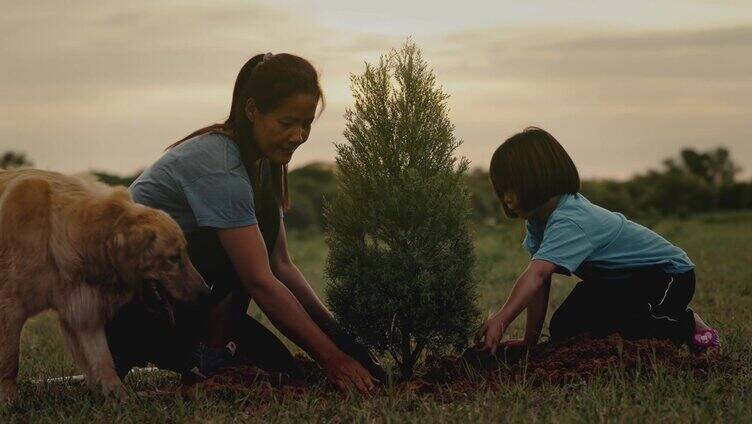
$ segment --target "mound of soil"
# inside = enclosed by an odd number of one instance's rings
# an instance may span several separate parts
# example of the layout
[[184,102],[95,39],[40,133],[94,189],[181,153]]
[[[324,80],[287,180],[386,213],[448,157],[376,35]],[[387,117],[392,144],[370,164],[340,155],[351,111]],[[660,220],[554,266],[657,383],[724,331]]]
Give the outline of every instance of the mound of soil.
[[575,380],[586,380],[605,372],[617,371],[632,372],[639,370],[651,370],[657,367],[676,368],[687,365],[697,366],[701,364],[691,357],[685,348],[678,347],[669,341],[647,340],[626,340],[614,334],[605,338],[593,339],[586,335],[577,337],[561,342],[547,342],[541,343],[530,349],[519,348],[502,350],[493,357],[469,348],[461,358],[429,358],[428,362],[429,370],[424,379],[434,383],[448,383],[470,373],[474,370],[478,373],[496,377],[533,377],[539,381],[545,381],[553,383],[566,383]]
[[226,393],[232,394],[250,390],[271,395],[277,393],[285,395],[290,395],[304,392],[306,388],[313,384],[317,384],[323,381],[323,375],[316,364],[308,358],[301,355],[296,357],[299,366],[303,373],[303,378],[295,379],[286,374],[266,371],[252,365],[242,365],[225,368],[215,375],[197,385],[207,393],[217,394]]
[[[469,393],[482,387],[493,389],[510,382],[523,379],[536,383],[566,384],[574,381],[587,380],[599,375],[606,375],[615,371],[633,375],[639,370],[645,373],[659,367],[669,370],[685,368],[706,370],[709,357],[694,358],[685,348],[678,347],[668,341],[642,340],[624,340],[616,334],[598,340],[583,335],[563,342],[544,342],[530,349],[505,349],[491,357],[473,349],[468,349],[463,356],[428,357],[423,371],[419,377],[397,383],[397,390],[418,393],[433,393],[445,391],[457,394]],[[298,360],[306,376],[303,380],[294,380],[284,375],[270,373],[249,365],[228,368],[200,384],[207,393],[225,392],[234,393],[251,390],[259,391],[273,395],[288,395],[304,392],[310,385],[323,385],[325,380],[321,371],[310,359],[300,356]]]

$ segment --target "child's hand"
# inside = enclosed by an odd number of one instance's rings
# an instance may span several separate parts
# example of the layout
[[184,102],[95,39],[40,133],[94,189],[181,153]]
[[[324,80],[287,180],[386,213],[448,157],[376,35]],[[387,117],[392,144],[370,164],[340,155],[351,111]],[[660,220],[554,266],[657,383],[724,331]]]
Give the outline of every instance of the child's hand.
[[479,331],[476,340],[476,345],[491,355],[495,354],[504,333],[504,325],[501,319],[496,314],[486,321]]

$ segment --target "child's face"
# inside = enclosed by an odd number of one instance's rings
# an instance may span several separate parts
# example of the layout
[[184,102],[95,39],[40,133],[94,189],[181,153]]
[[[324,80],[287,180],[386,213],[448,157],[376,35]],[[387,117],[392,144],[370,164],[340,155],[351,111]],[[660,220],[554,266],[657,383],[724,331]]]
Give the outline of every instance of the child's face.
[[502,200],[509,210],[513,212],[519,217],[524,219],[528,219],[530,217],[531,213],[525,211],[519,208],[518,196],[513,192],[507,191],[509,192],[505,192]]

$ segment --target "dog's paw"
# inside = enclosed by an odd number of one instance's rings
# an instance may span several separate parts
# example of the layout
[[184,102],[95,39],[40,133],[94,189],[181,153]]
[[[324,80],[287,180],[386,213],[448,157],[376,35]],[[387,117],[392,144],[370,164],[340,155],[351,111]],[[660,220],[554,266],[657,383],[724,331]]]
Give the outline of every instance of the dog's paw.
[[127,401],[129,397],[128,392],[125,387],[121,382],[117,382],[119,383],[107,385],[102,387],[102,392],[108,399],[112,399],[118,402],[123,403]]

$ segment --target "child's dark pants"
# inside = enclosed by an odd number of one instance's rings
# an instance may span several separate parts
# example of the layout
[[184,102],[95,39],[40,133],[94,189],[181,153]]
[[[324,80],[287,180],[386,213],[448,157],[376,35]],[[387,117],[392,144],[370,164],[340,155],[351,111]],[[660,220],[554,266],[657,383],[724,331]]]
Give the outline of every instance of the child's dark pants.
[[558,341],[580,334],[588,333],[597,338],[613,333],[618,333],[627,339],[649,338],[654,339],[667,339],[679,344],[688,342],[694,330],[694,315],[688,305],[693,296],[695,287],[695,276],[693,270],[680,274],[668,274],[656,266],[637,269],[609,272],[600,272],[579,282],[553,315],[549,325],[551,340]]

